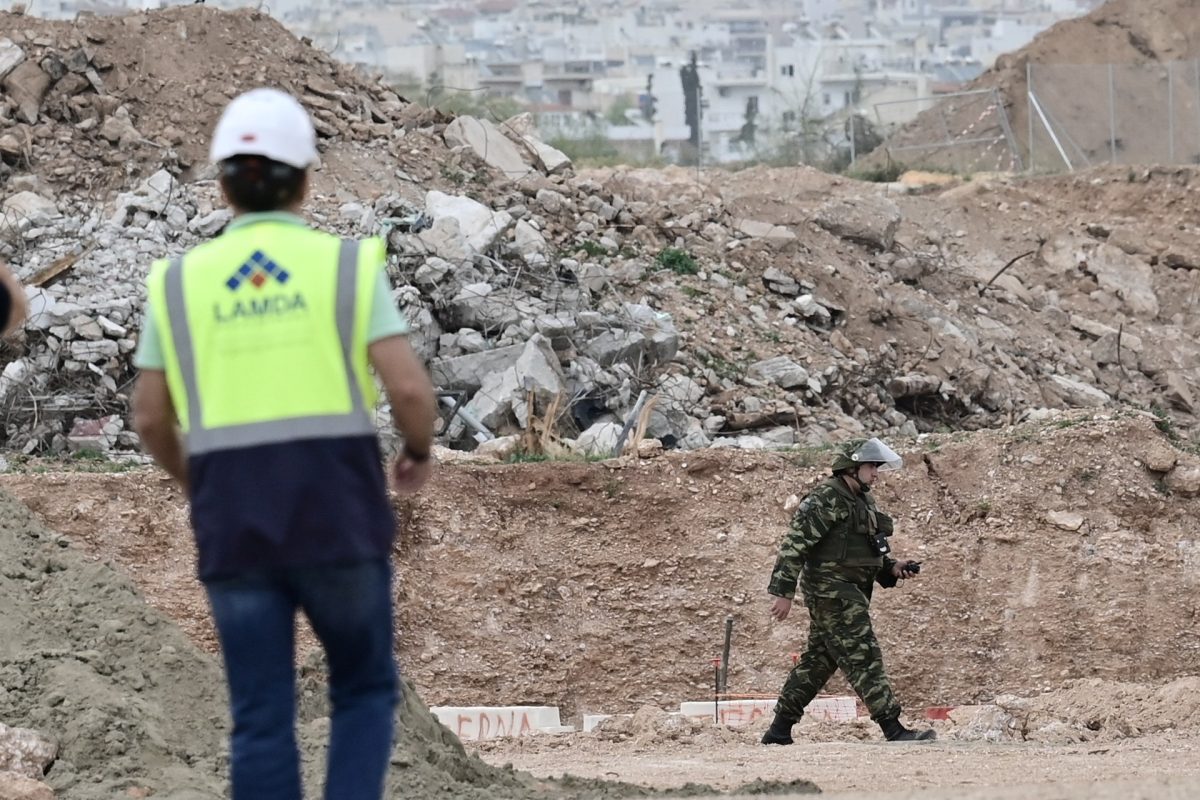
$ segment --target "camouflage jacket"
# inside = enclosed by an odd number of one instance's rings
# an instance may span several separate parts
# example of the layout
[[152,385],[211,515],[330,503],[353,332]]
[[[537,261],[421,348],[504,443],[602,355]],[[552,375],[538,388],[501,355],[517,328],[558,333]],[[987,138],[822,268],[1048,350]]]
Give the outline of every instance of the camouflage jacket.
[[865,579],[868,591],[873,578],[890,571],[895,560],[875,554],[870,544],[875,528],[883,524],[890,525],[890,519],[877,510],[869,492],[858,494],[851,491],[842,478],[835,476],[826,480],[805,497],[793,515],[789,529],[782,539],[768,588],[769,594],[793,599],[801,572],[807,563],[811,569],[834,570],[845,574],[845,579],[858,583]]

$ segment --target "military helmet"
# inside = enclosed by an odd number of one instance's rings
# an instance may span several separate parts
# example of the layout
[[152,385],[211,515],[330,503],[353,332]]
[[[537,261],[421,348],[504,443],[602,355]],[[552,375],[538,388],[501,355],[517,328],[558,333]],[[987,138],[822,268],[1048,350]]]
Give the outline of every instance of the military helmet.
[[840,448],[837,456],[832,466],[834,472],[856,469],[860,464],[869,463],[875,463],[879,465],[880,471],[891,471],[900,469],[903,465],[902,458],[878,438],[867,439],[859,438],[848,441]]

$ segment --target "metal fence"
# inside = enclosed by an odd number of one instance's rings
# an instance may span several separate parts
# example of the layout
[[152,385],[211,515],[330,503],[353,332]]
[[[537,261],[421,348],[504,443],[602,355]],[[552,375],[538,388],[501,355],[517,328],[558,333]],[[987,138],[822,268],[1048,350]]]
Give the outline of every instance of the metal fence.
[[1026,134],[1029,167],[1036,171],[1069,171],[1099,164],[1200,164],[1200,60],[1139,64],[1065,65],[1029,65],[1028,74]]
[[[1000,92],[995,89],[980,89],[905,100],[876,103],[874,109],[877,124],[886,139],[885,149],[888,160],[912,167],[967,173],[986,171],[1019,171],[1024,169],[1023,157]],[[910,124],[915,116],[918,123]]]

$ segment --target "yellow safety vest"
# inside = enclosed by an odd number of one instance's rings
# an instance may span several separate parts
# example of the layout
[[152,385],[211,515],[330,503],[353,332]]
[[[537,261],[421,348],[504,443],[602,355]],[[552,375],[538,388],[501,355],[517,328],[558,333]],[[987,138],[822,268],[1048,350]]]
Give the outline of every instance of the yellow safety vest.
[[167,381],[191,457],[222,450],[309,439],[372,435],[376,389],[367,364],[367,336],[374,289],[384,258],[383,240],[352,241],[285,222],[265,221],[236,228],[174,260],[155,262],[148,280],[148,293],[161,329]]

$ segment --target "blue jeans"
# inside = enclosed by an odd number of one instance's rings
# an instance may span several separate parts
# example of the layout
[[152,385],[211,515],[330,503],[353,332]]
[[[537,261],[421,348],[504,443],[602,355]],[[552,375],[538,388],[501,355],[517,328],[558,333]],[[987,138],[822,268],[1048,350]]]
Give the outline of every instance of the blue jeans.
[[205,583],[225,662],[233,721],[231,744],[232,797],[236,800],[302,800],[300,764],[295,735],[295,706],[294,635],[296,610],[303,610],[325,651],[329,669],[329,692],[332,709],[325,800],[380,800],[393,738],[393,717],[400,690],[394,658],[390,566],[385,559],[354,564],[253,572]]

